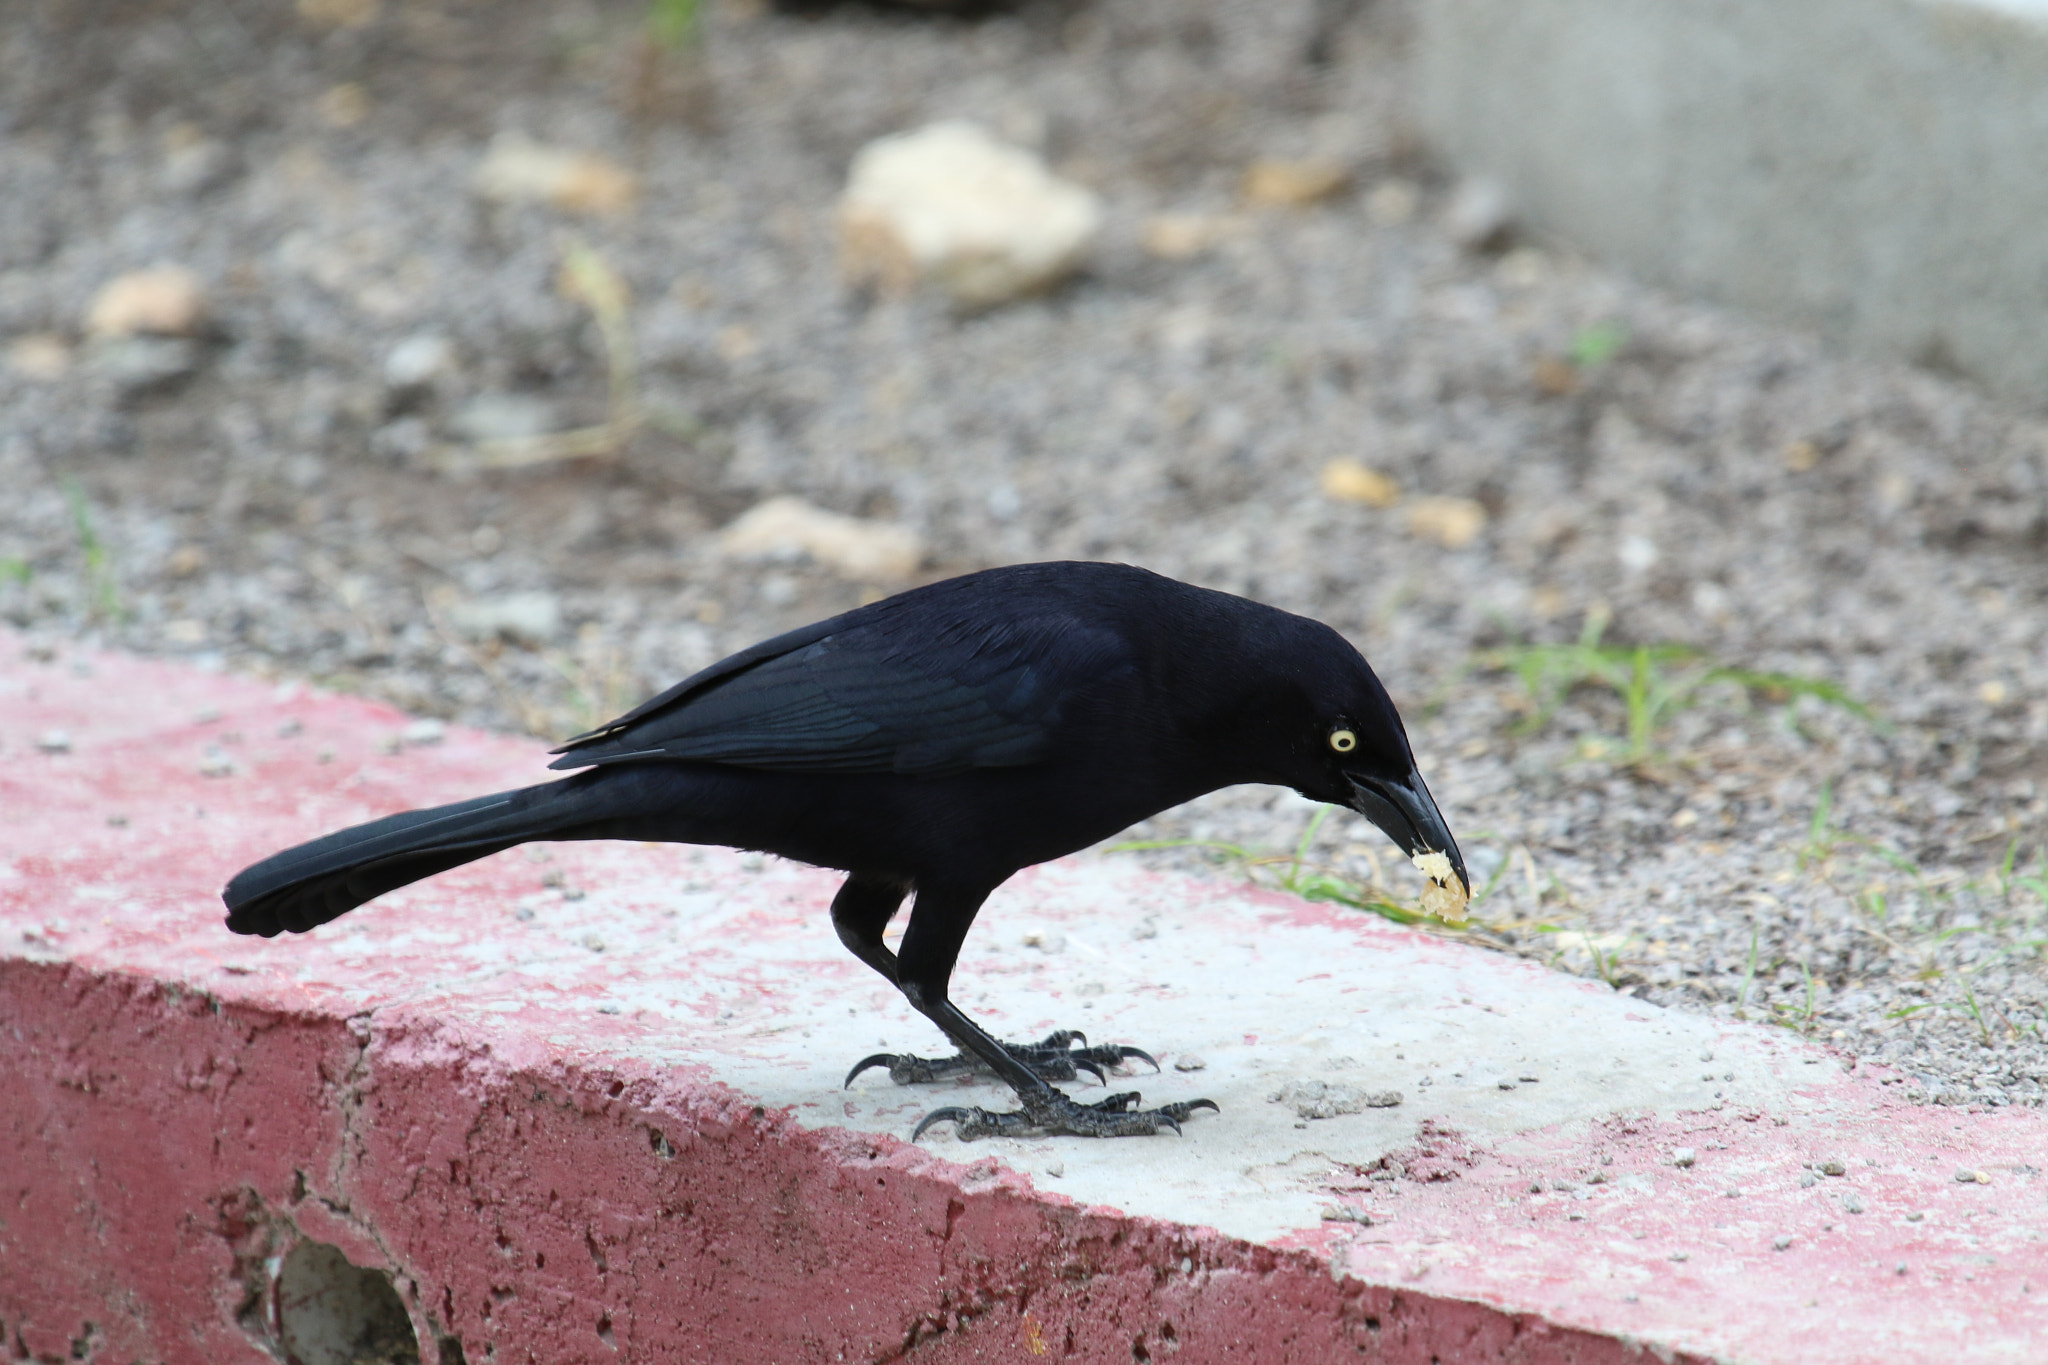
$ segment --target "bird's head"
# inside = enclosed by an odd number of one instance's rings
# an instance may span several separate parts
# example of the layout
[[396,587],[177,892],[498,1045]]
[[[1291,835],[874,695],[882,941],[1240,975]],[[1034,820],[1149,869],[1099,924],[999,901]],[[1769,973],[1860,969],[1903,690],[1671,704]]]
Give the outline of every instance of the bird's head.
[[1441,853],[1457,880],[1460,901],[1470,896],[1471,884],[1461,854],[1443,816],[1418,771],[1401,718],[1381,683],[1361,655],[1331,630],[1318,650],[1298,662],[1290,679],[1293,704],[1286,707],[1291,772],[1286,783],[1311,799],[1346,807],[1363,815],[1412,858]]

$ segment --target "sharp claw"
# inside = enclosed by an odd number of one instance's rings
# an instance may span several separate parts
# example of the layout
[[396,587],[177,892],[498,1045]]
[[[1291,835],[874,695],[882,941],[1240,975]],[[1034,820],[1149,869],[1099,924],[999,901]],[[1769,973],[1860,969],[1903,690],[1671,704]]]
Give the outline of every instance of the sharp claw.
[[1174,1116],[1163,1109],[1159,1113],[1160,1122],[1165,1126],[1171,1128],[1177,1136],[1184,1136],[1181,1126]]
[[1129,1046],[1123,1046],[1118,1049],[1121,1055],[1119,1060],[1139,1059],[1152,1066],[1156,1073],[1161,1069],[1157,1060],[1143,1050]]
[[915,1144],[924,1132],[937,1123],[950,1121],[956,1125],[956,1131],[970,1126],[976,1116],[976,1111],[958,1107],[946,1107],[931,1112],[922,1119],[914,1130],[910,1140]]
[[849,1088],[853,1080],[866,1070],[878,1067],[893,1067],[899,1059],[893,1054],[874,1054],[857,1063],[848,1073],[842,1087]]
[[1093,1075],[1098,1082],[1106,1085],[1106,1077],[1104,1072],[1091,1061],[1085,1059],[1075,1058],[1073,1064],[1078,1070],[1084,1070]]

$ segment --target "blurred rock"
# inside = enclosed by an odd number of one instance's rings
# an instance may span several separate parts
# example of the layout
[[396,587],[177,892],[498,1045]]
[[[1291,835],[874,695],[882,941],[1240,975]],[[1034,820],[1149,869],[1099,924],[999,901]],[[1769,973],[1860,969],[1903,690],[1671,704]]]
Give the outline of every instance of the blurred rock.
[[1188,260],[1243,234],[1246,225],[1241,218],[1208,214],[1179,213],[1155,215],[1143,224],[1141,241],[1150,254],[1165,260]]
[[128,336],[107,338],[95,344],[89,353],[88,368],[91,373],[110,382],[123,396],[133,396],[180,382],[196,372],[200,358],[199,344],[186,338],[163,336]]
[[1473,251],[1496,249],[1505,244],[1511,225],[1506,191],[1497,183],[1489,179],[1475,177],[1464,180],[1456,187],[1445,207],[1442,221],[1445,231],[1462,248]]
[[638,182],[630,172],[603,157],[546,146],[514,131],[498,134],[472,180],[474,191],[484,198],[504,202],[545,202],[567,211],[590,214],[615,214],[630,208],[638,195]]
[[1473,499],[1456,497],[1424,497],[1410,503],[1407,513],[1408,528],[1413,535],[1431,540],[1447,549],[1461,549],[1475,541],[1486,525],[1487,514],[1483,506]]
[[452,606],[448,616],[455,628],[468,638],[480,641],[499,639],[532,645],[542,644],[554,638],[561,630],[563,613],[559,599],[552,593],[534,591],[509,593],[475,599]]
[[296,9],[301,19],[311,25],[324,28],[362,28],[375,21],[381,11],[381,0],[297,0]]
[[1367,194],[1365,204],[1368,217],[1376,225],[1393,226],[1408,222],[1414,217],[1421,204],[1421,192],[1414,182],[1398,177],[1382,181]]
[[1350,171],[1343,163],[1330,159],[1313,158],[1300,160],[1262,159],[1254,162],[1246,169],[1240,191],[1246,201],[1257,206],[1295,208],[1306,207],[1330,198],[1346,188],[1350,180]]
[[1389,508],[1400,500],[1399,485],[1391,477],[1351,459],[1337,459],[1325,464],[1320,476],[1320,487],[1325,495],[1336,500],[1357,503],[1376,508]]
[[457,362],[455,348],[446,337],[436,333],[418,333],[403,340],[388,353],[383,364],[383,379],[388,388],[401,393],[424,389],[454,375]]
[[198,196],[224,182],[233,171],[233,156],[223,143],[205,137],[192,123],[179,123],[166,132],[164,139],[165,154],[160,170],[160,184],[171,195]]
[[25,378],[45,382],[60,379],[70,370],[73,357],[71,348],[58,336],[44,332],[20,336],[8,344],[6,362],[9,370]]
[[472,442],[533,440],[557,430],[558,418],[554,405],[545,399],[533,395],[498,392],[488,392],[477,396],[461,406],[450,421],[454,431],[462,438]]
[[162,265],[120,275],[102,287],[91,302],[86,321],[87,331],[98,337],[122,337],[143,334],[190,336],[198,330],[207,315],[207,301],[201,282],[192,271],[177,265]]
[[365,87],[356,82],[344,82],[332,86],[322,93],[316,103],[316,110],[324,123],[333,128],[344,129],[358,126],[368,115],[371,108],[371,100]]
[[900,580],[915,572],[925,557],[925,549],[917,533],[900,525],[844,516],[817,508],[796,497],[783,496],[759,504],[726,527],[719,538],[722,552],[736,558],[809,558],[846,578],[861,580]]
[[933,284],[964,309],[992,306],[1048,288],[1077,268],[1102,219],[1100,204],[1093,192],[1053,176],[1034,154],[1000,142],[973,123],[945,122],[872,141],[855,156],[840,207],[844,268],[849,279],[902,294],[921,282]]

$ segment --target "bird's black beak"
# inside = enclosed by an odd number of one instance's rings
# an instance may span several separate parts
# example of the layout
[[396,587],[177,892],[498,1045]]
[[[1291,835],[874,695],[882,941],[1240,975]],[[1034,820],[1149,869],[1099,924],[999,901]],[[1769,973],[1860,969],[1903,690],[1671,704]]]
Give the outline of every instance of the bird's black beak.
[[1346,774],[1352,789],[1351,807],[1365,816],[1411,857],[1430,852],[1446,854],[1468,898],[1473,888],[1462,857],[1442,815],[1418,772],[1412,770],[1403,778],[1396,780]]

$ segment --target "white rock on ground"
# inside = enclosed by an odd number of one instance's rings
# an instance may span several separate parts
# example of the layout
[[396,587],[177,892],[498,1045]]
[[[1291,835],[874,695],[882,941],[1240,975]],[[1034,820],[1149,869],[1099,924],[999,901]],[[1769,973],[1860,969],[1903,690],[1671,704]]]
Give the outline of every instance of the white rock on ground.
[[90,305],[86,321],[88,332],[99,337],[122,337],[146,334],[185,336],[196,332],[207,314],[207,303],[202,283],[190,269],[175,265],[161,265],[119,275],[100,288]]
[[497,638],[535,645],[542,644],[556,636],[562,626],[563,612],[560,600],[555,594],[541,591],[528,591],[489,596],[458,604],[451,609],[450,616],[455,627],[468,638],[481,641]]
[[786,496],[764,501],[734,521],[721,533],[720,548],[735,559],[807,556],[847,578],[859,580],[896,580],[908,577],[922,562],[926,553],[921,538],[911,529],[895,524],[849,517],[817,508],[796,497]]
[[630,172],[603,157],[544,145],[514,131],[498,134],[473,178],[473,189],[482,198],[503,202],[544,202],[568,211],[589,214],[614,214],[630,208],[638,195],[638,182]]
[[948,121],[872,141],[855,156],[840,207],[844,263],[849,279],[903,293],[922,282],[937,286],[962,308],[985,308],[1048,288],[1077,268],[1103,217],[1099,201],[1090,190],[1055,177],[1033,153],[1003,143],[970,122]]

